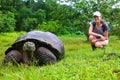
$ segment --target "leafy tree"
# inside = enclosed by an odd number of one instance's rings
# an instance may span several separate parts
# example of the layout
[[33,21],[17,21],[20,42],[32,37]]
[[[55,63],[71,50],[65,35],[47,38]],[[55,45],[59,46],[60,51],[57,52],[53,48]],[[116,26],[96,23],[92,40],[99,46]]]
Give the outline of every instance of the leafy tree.
[[8,11],[8,13],[7,11],[4,15],[3,12],[0,12],[0,32],[9,32],[14,31],[15,26],[15,22],[14,15],[13,13]]
[[39,30],[45,31],[49,31],[56,34],[60,34],[61,33],[61,29],[59,29],[63,27],[59,24],[58,25],[58,21],[50,21],[46,22],[43,22],[43,24],[41,26],[40,23],[36,29]]
[[37,26],[37,19],[35,18],[25,18],[27,19],[23,19],[23,24],[22,28],[24,28],[20,30],[29,31],[35,29]]
[[[0,17],[1,15],[0,20],[1,27],[0,28],[3,29],[2,26],[4,29],[8,28],[9,29],[3,31],[7,31],[12,31],[15,29],[16,31],[20,31],[23,30],[28,31],[34,29],[36,29],[36,27],[44,30],[47,31],[47,30],[57,34],[73,33],[78,34],[78,32],[84,32],[84,33],[87,37],[88,35],[89,22],[92,20],[93,14],[93,12],[97,10],[101,12],[103,17],[107,21],[109,21],[111,26],[110,27],[115,25],[119,26],[120,25],[119,20],[119,18],[115,16],[119,16],[119,9],[114,9],[113,10],[112,5],[118,2],[118,0],[66,0],[64,1],[71,4],[67,5],[58,3],[57,2],[62,0],[37,0],[37,2],[33,0],[0,0],[0,12],[1,10]],[[114,32],[111,34],[116,34],[120,33],[120,32],[116,33]],[[4,26],[7,24],[7,27],[5,28]],[[115,30],[116,30],[115,26],[114,29]],[[59,32],[58,30],[59,28]]]
[[[32,16],[33,13],[32,12],[30,8],[24,7],[20,9],[18,14],[16,16],[17,21],[16,24],[16,30],[18,31],[25,30],[27,29],[23,29],[25,28],[24,23],[26,22],[24,22],[28,17],[29,19],[31,15]],[[28,23],[29,23],[29,22],[28,21]],[[30,25],[29,24],[29,26],[30,26]],[[27,30],[27,31],[28,31],[29,30]]]
[[45,21],[46,21],[46,15],[45,10],[41,9],[38,9],[34,14],[36,18],[37,18],[39,23],[41,23]]
[[112,10],[111,14],[112,16],[110,18],[111,24],[110,22],[111,30],[111,35],[117,35],[120,39],[120,21],[119,23],[120,19],[119,17],[120,15],[120,8],[116,8]]

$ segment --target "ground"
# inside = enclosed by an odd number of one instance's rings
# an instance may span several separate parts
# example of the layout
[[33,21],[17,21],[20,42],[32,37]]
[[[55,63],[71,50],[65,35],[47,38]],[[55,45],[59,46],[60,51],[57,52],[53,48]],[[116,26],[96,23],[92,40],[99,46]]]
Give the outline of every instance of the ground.
[[65,58],[53,65],[41,66],[24,66],[26,65],[13,66],[10,64],[6,67],[2,65],[2,61],[5,55],[4,56],[4,51],[16,40],[18,36],[22,35],[26,32],[15,32],[13,33],[1,33],[0,36],[0,75],[0,79],[3,80],[119,80],[120,76],[120,68],[119,61],[120,63],[120,58],[116,56],[114,56],[107,60],[103,61],[103,60],[109,53],[114,52],[118,55],[120,54],[120,45],[119,47],[120,42],[119,38],[115,36],[110,36],[109,42],[110,41],[108,46],[106,46],[106,50],[104,54],[104,50],[100,49],[98,49],[94,51],[92,51],[90,43],[86,41],[86,40],[85,36],[67,35],[59,36],[59,38],[63,41],[65,48]]

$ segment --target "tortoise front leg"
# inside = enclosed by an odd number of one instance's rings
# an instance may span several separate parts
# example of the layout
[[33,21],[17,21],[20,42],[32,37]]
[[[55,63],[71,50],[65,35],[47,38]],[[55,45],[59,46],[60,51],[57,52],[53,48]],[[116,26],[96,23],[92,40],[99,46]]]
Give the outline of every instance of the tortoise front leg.
[[6,65],[10,62],[11,63],[14,65],[17,65],[21,63],[22,61],[22,55],[19,51],[15,50],[11,50],[11,51],[7,53],[3,61],[3,64]]
[[36,55],[36,57],[38,60],[39,65],[54,64],[56,62],[56,58],[52,52],[48,49],[44,47],[39,47],[37,50]]

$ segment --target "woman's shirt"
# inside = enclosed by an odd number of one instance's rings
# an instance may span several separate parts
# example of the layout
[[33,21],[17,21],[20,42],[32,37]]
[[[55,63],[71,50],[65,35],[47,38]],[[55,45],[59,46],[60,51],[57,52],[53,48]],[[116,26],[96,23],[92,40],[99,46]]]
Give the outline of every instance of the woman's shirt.
[[[104,31],[107,30],[108,30],[108,29],[105,23],[103,23],[101,28],[99,29],[97,29],[96,24],[96,22],[92,22],[91,24],[93,25],[93,32],[98,33],[96,34],[100,34],[104,36]],[[96,36],[97,39],[100,39],[100,36]]]

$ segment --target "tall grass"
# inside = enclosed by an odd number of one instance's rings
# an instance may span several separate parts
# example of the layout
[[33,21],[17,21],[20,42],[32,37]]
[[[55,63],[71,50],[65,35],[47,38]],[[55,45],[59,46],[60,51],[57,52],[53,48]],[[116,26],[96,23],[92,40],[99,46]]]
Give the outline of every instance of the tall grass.
[[[104,54],[104,50],[100,49],[93,51],[92,50],[89,42],[87,42],[85,37],[83,36],[59,36],[59,38],[63,41],[65,48],[65,58],[53,65],[39,66],[31,66],[19,65],[18,67],[10,65],[8,66],[4,66],[2,65],[2,61],[5,55],[4,54],[5,50],[16,40],[18,36],[20,36],[24,34],[24,32],[16,32],[12,33],[4,33],[0,34],[0,80],[117,80],[117,79],[119,80],[120,72],[120,64],[119,66],[120,60],[118,56],[111,57],[109,60],[103,61],[103,60],[109,53],[114,52],[118,55],[120,54],[120,48],[119,43],[120,45],[120,40],[116,38],[118,37],[112,36],[110,36],[110,41],[108,46],[106,46],[106,50]],[[116,71],[117,71],[117,73],[113,72]]]

